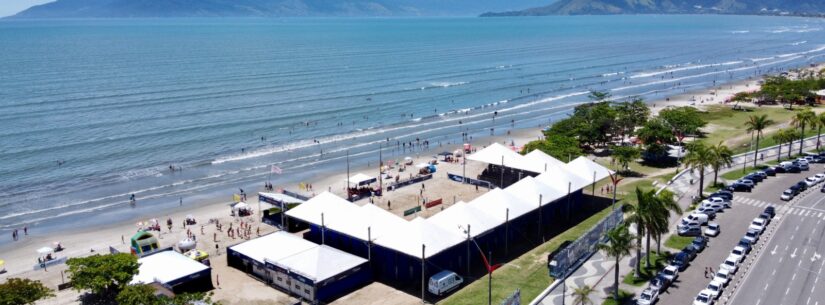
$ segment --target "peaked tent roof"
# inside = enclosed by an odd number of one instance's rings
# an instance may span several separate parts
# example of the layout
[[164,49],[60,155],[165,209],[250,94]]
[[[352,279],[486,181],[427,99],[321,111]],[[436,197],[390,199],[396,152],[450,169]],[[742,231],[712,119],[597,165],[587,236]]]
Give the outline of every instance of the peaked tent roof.
[[587,179],[592,184],[594,177],[595,172],[595,180],[598,181],[607,177],[614,172],[603,166],[592,161],[584,156],[580,156],[567,164],[566,167],[568,171],[578,175],[583,178]]
[[541,195],[542,204],[548,203],[560,198],[566,196],[567,192],[566,188],[562,189],[557,185],[548,185],[529,176],[504,189],[506,192],[526,202],[538,205],[539,195]]
[[355,205],[329,192],[323,192],[292,209],[287,211],[285,215],[310,223],[320,225],[322,224],[321,214],[324,214],[324,225],[329,226],[333,224],[337,221],[348,221],[346,217],[357,214],[358,206]]
[[376,178],[360,173],[358,173],[344,180],[349,182],[350,184],[354,184],[359,185],[363,183],[370,183],[377,179]]
[[533,172],[537,169],[529,164],[524,158],[524,157],[503,145],[498,143],[494,143],[489,146],[467,157],[470,160],[477,161],[497,165],[502,165],[503,160],[503,166],[518,169],[525,170]]
[[331,229],[365,241],[371,238],[375,240],[391,231],[393,231],[407,223],[406,220],[376,206],[372,204],[366,204],[360,207],[353,213],[347,215],[347,221],[337,221],[326,226]]
[[419,217],[409,222],[405,223],[403,227],[399,227],[378,239],[375,243],[382,246],[404,253],[413,257],[420,258],[422,255],[422,245],[426,245],[425,253],[425,257],[430,257],[464,241],[465,237],[452,231],[447,230],[438,226],[434,226],[427,222],[422,218]]
[[163,284],[168,283],[183,278],[210,268],[203,264],[174,251],[169,250],[156,253],[138,259],[139,267],[138,274],[133,277],[129,284],[148,284],[157,281]]
[[554,168],[551,166],[561,167],[565,165],[565,163],[537,149],[532,151],[524,156],[525,160],[530,163],[533,168],[541,170],[537,173],[543,173],[551,170]]
[[426,222],[445,229],[466,236],[465,230],[470,226],[470,233],[471,237],[475,237],[494,228],[502,223],[495,218],[476,208],[470,206],[462,200],[431,217],[427,218]]
[[558,168],[558,170],[549,171],[535,177],[536,180],[545,184],[558,188],[563,189],[566,195],[568,187],[568,182],[570,185],[570,191],[573,192],[583,188],[592,183],[592,179],[586,179],[578,175],[571,173],[564,168]]
[[496,188],[471,201],[468,205],[482,211],[496,219],[503,224],[508,218],[511,220],[523,215],[537,208],[537,204],[531,204],[499,188]]
[[358,266],[367,262],[367,260],[331,247],[324,245],[320,245],[274,262],[273,263],[312,280],[316,283],[320,282]]

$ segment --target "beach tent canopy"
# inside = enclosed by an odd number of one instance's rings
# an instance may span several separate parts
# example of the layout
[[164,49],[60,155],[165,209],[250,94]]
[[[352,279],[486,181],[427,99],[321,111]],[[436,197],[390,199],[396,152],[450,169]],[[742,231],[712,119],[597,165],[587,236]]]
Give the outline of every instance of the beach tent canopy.
[[494,218],[500,223],[507,221],[509,215],[509,221],[538,208],[537,203],[528,203],[513,195],[499,188],[497,188],[482,195],[471,201],[468,205],[479,210],[483,211]]
[[448,151],[445,151],[438,154],[440,156],[449,156],[453,155],[453,153]]
[[563,167],[565,163],[537,149],[525,155],[524,154],[524,159],[529,163],[532,168],[540,170],[538,173],[542,173],[553,170],[553,168],[558,167]]
[[346,180],[350,183],[348,184],[359,185],[364,185],[376,182],[378,180],[374,177],[371,177],[367,175],[360,173],[358,173],[348,178],[350,179]]
[[824,89],[822,90],[821,90],[813,92],[816,95],[821,97],[825,97],[825,89]]
[[161,284],[167,283],[196,274],[209,268],[209,267],[174,251],[163,251],[138,259],[139,267],[138,274],[133,277],[130,284],[149,284],[158,280]]
[[54,249],[50,247],[44,247],[37,249],[37,253],[41,255],[45,255],[54,252]]
[[425,221],[423,218],[418,217],[415,219],[406,223],[376,240],[375,243],[384,247],[398,251],[413,257],[422,258],[422,245],[427,245],[423,256],[426,258],[437,254],[453,246],[465,241],[465,237],[455,231],[444,229],[438,226],[434,226]]
[[246,209],[250,206],[244,202],[239,202],[235,204],[234,204],[232,208],[236,210],[242,209]]
[[462,200],[431,217],[426,220],[429,224],[437,226],[456,233],[466,237],[466,231],[469,225],[470,237],[476,237],[490,230],[503,223],[498,221],[497,219],[478,209],[470,206]]
[[348,201],[333,194],[326,191],[308,200],[304,203],[286,212],[286,215],[311,224],[322,225],[321,215],[324,214],[324,225],[329,226],[338,221],[350,221],[347,219],[358,212],[359,207],[353,204]]
[[325,280],[359,266],[367,262],[367,260],[331,247],[324,245],[320,245],[282,259],[272,262],[276,265],[288,270],[292,273],[296,273],[317,283],[321,282]]
[[271,200],[275,202],[288,203],[302,203],[305,201],[300,199],[287,195],[281,193],[277,193],[259,192],[259,199],[261,199],[261,197]]
[[588,180],[589,184],[594,182],[594,173],[595,175],[595,181],[601,180],[610,176],[613,172],[605,167],[583,156],[581,156],[568,163],[566,167],[569,172],[576,174],[583,178]]
[[525,202],[537,205],[539,204],[539,199],[541,196],[542,204],[548,203],[567,195],[567,191],[566,186],[563,190],[560,185],[548,185],[529,176],[506,188],[505,191],[513,196],[518,198]]
[[375,240],[406,224],[407,220],[378,207],[372,204],[366,204],[363,206],[359,207],[345,218],[335,218],[336,221],[327,225],[328,228],[365,241],[369,239]]
[[511,149],[499,143],[494,143],[489,146],[467,157],[467,159],[480,162],[512,168],[534,172],[539,172],[538,169],[526,162],[525,158]]

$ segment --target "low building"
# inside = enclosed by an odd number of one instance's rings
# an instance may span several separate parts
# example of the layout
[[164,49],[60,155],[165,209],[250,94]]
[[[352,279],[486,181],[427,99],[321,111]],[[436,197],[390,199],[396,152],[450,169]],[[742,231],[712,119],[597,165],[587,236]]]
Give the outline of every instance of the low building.
[[132,280],[129,284],[159,284],[175,293],[194,292],[201,292],[213,289],[211,278],[211,268],[172,250],[167,250],[149,254],[137,260],[140,265],[138,274]]
[[346,294],[372,281],[368,260],[324,245],[319,245],[285,232],[280,231],[227,248],[228,265],[248,273],[289,294],[314,303],[325,302]]

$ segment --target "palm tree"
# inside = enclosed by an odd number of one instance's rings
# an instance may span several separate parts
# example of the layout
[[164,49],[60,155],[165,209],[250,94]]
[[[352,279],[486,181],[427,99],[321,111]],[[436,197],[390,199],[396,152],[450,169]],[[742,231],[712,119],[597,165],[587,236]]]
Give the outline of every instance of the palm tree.
[[631,251],[634,248],[632,239],[633,238],[625,224],[622,224],[617,227],[610,230],[606,233],[607,242],[598,245],[598,249],[604,252],[608,256],[614,258],[616,262],[614,276],[614,299],[618,301],[619,299],[619,278],[620,260],[629,255]]
[[[793,141],[799,136],[799,132],[795,129],[791,128],[787,128],[789,129],[784,130],[785,137],[785,141],[788,142],[789,147],[788,149],[788,153],[787,155],[790,160],[791,157]],[[803,143],[800,143],[800,147],[801,145]]]
[[[669,219],[671,213],[682,214],[682,209],[674,198],[674,194],[666,189],[659,192],[655,197],[655,210],[658,211],[654,215],[653,221],[649,223],[649,228],[646,230],[648,234],[647,239],[647,253],[649,258],[650,249],[650,238],[652,234],[656,234],[657,246],[657,252],[661,254],[660,243],[661,235],[669,233]],[[647,266],[650,267],[650,262],[648,257]]]
[[[750,116],[748,121],[746,123],[748,133],[755,133],[756,137],[756,148],[754,152],[754,157],[753,166],[756,168],[757,156],[759,149],[759,143],[762,132],[766,127],[774,123],[772,120],[768,119],[767,115],[763,115],[765,114],[759,116],[753,115]],[[714,185],[716,182],[716,177],[714,180]]]
[[[711,146],[709,148],[711,155],[711,160],[710,165],[714,172],[714,177],[713,184],[716,185],[718,176],[719,169],[724,166],[731,166],[733,162],[733,152],[725,145],[720,141],[717,145]],[[757,134],[757,144],[758,142],[758,136]],[[755,164],[756,160],[754,160],[754,168]]]
[[820,146],[820,142],[821,130],[825,125],[825,113],[822,113],[816,117],[817,135],[817,142],[816,149],[819,150]]
[[815,126],[817,123],[816,114],[808,108],[804,110],[799,112],[792,118],[791,124],[795,127],[800,128],[800,145],[798,154],[802,154],[805,129],[806,126]]
[[702,192],[704,184],[705,168],[711,164],[712,158],[712,154],[707,145],[702,142],[694,142],[689,145],[687,153],[684,159],[685,166],[691,168],[692,170],[697,169],[699,170],[700,180],[698,192],[699,197],[703,196]]
[[784,130],[779,130],[776,132],[771,136],[774,141],[778,144],[777,161],[778,163],[781,159],[781,149],[786,137]]
[[641,271],[641,265],[642,237],[647,233],[646,230],[649,226],[648,224],[652,219],[654,195],[654,190],[643,192],[639,187],[635,187],[635,192],[637,201],[635,205],[629,204],[622,207],[623,212],[628,216],[625,219],[626,223],[635,225],[636,233],[635,237],[636,241],[636,257],[634,275],[639,278]]
[[587,284],[583,286],[578,288],[574,288],[573,295],[575,297],[574,302],[580,305],[584,305],[593,304],[591,300],[589,295],[595,290]]

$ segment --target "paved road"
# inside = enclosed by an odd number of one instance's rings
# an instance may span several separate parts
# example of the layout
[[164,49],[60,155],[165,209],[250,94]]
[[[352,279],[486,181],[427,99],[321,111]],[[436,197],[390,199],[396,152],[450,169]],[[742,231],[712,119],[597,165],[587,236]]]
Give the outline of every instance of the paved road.
[[[775,230],[773,237],[765,246],[761,254],[756,260],[754,265],[734,293],[729,304],[812,305],[825,304],[825,282],[819,285],[820,277],[825,277],[823,270],[825,264],[821,256],[825,251],[825,195],[816,187],[780,210],[781,223]],[[821,168],[820,164],[815,168]]]

